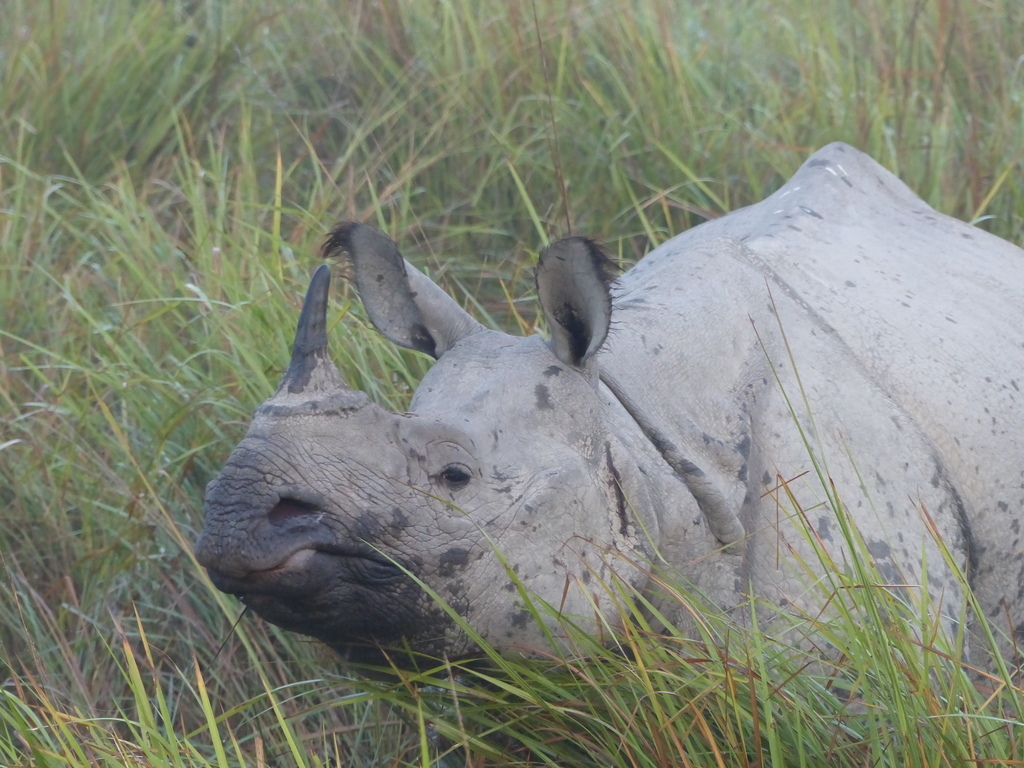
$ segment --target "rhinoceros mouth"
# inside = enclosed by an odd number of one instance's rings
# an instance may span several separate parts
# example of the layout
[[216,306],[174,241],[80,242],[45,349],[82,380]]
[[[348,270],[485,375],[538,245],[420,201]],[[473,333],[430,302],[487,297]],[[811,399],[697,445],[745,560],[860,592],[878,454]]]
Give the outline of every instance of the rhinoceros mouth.
[[383,588],[402,580],[407,575],[400,566],[376,554],[318,546],[299,549],[284,556],[273,566],[254,570],[243,575],[235,575],[219,570],[214,566],[208,566],[207,571],[213,583],[220,591],[234,595],[246,601],[256,596],[284,599],[314,598],[324,592],[347,588]]
[[406,570],[376,553],[335,552],[307,547],[289,553],[273,566],[241,575],[228,575],[208,565],[207,570],[214,585],[222,591],[233,595],[262,619],[286,629],[321,640],[351,660],[376,665],[387,665],[388,657],[380,652],[379,647],[401,647],[402,639],[414,635],[428,621],[421,619],[417,606],[420,588]]

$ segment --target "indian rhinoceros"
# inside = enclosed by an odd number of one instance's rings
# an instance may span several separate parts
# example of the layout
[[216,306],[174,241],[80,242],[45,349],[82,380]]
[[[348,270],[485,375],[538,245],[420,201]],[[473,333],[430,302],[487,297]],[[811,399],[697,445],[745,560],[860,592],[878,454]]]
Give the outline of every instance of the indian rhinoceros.
[[558,241],[543,251],[535,280],[551,339],[517,337],[485,328],[401,255],[389,237],[363,224],[342,224],[329,235],[324,253],[346,253],[368,317],[388,340],[436,357],[405,413],[390,413],[346,385],[327,354],[328,266],[315,272],[302,310],[290,365],[277,392],[258,408],[248,433],[207,489],[205,525],[195,549],[215,584],[275,624],[322,640],[350,658],[378,662],[381,648],[400,646],[456,658],[476,648],[436,599],[446,601],[483,638],[502,652],[544,647],[545,631],[524,607],[524,594],[535,595],[597,633],[618,626],[615,581],[644,592],[671,573],[726,610],[743,614],[750,594],[766,606],[817,615],[825,593],[808,585],[814,535],[844,563],[838,514],[826,498],[833,488],[862,536],[883,584],[923,585],[954,631],[965,604],[954,566],[968,575],[983,611],[1006,631],[1024,632],[1024,560],[1020,533],[1024,497],[1024,252],[1003,240],[936,212],[872,159],[847,145],[833,144],[814,154],[788,183],[764,201],[696,227],[660,246],[615,281],[599,246],[583,237]]

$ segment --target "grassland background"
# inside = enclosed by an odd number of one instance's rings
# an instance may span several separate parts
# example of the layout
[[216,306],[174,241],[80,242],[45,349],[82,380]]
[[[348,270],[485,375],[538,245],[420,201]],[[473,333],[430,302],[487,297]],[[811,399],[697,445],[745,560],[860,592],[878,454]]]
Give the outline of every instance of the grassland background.
[[[342,764],[399,764],[423,759],[418,727],[404,725],[393,698],[345,681],[319,648],[248,618],[231,631],[239,606],[214,592],[191,556],[205,485],[243,432],[251,409],[273,390],[286,363],[299,302],[325,228],[342,217],[373,222],[485,322],[529,333],[536,317],[528,278],[537,247],[570,231],[601,238],[625,264],[679,231],[766,196],[816,148],[839,139],[871,153],[939,210],[970,221],[1018,244],[1024,237],[1024,12],[1018,0],[778,0],[770,2],[523,2],[519,0],[245,2],[241,0],[4,0],[0,37],[0,678],[0,764],[313,764],[335,754]],[[422,359],[382,344],[341,289],[332,351],[348,381],[387,405],[401,408],[426,366]],[[1022,760],[1019,717],[979,730],[1003,734],[987,757]],[[911,764],[882,737],[868,752],[837,757],[835,764]],[[920,764],[953,764],[973,734],[921,754]],[[730,765],[712,750],[690,764]],[[753,738],[741,744],[747,761],[764,747]],[[652,747],[654,765],[670,744]]]

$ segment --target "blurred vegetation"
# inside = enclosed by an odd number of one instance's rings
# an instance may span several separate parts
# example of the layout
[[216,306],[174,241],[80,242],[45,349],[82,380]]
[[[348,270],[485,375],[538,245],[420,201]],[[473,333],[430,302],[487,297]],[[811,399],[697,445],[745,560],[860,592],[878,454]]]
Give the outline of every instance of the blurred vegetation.
[[[603,239],[626,264],[679,231],[766,196],[816,148],[841,139],[874,155],[935,207],[1019,243],[1024,236],[1024,18],[1017,0],[783,0],[731,3],[636,0],[627,12],[609,0],[561,4],[515,0],[243,2],[239,0],[6,0],[0,32],[0,561],[0,759],[6,764],[296,764],[389,765],[420,761],[426,720],[414,685],[378,690],[334,676],[333,660],[313,645],[246,617],[233,631],[238,605],[214,591],[191,555],[206,483],[243,432],[252,408],[273,390],[285,365],[301,295],[323,233],[340,217],[375,222],[484,322],[530,333],[535,316],[528,278],[537,247],[571,231]],[[658,662],[743,722],[742,738],[708,724],[706,734],[752,763],[776,761],[783,742],[760,738],[781,721],[764,699],[791,687],[798,717],[787,721],[794,764],[819,764],[800,751],[814,680],[767,687],[768,677],[683,664],[688,652]],[[387,405],[402,408],[427,364],[380,341],[344,289],[339,294],[334,355],[348,380]],[[950,717],[955,706],[1001,708],[962,686],[937,705],[902,678],[885,695],[920,694],[920,709],[899,722],[955,724],[955,745],[932,739],[918,750],[920,765],[963,764],[980,733],[1000,735],[982,754],[1024,760],[1018,714],[976,732]],[[831,755],[835,765],[912,765],[883,730],[841,737],[870,744]],[[650,752],[663,762],[643,763],[640,750],[550,753],[564,764],[671,764],[672,743]],[[576,702],[569,689],[530,692],[522,712],[546,713],[536,696]],[[496,762],[536,759],[490,745],[474,751]],[[693,765],[730,764],[711,747]],[[522,742],[537,720],[511,731]]]

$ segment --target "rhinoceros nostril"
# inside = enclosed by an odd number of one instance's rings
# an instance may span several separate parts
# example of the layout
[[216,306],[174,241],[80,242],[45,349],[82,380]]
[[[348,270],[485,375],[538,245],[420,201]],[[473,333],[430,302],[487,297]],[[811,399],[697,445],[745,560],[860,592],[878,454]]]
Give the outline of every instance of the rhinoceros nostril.
[[289,498],[281,498],[278,502],[268,513],[269,522],[276,525],[283,525],[297,518],[321,515],[321,510],[316,506],[307,502]]

